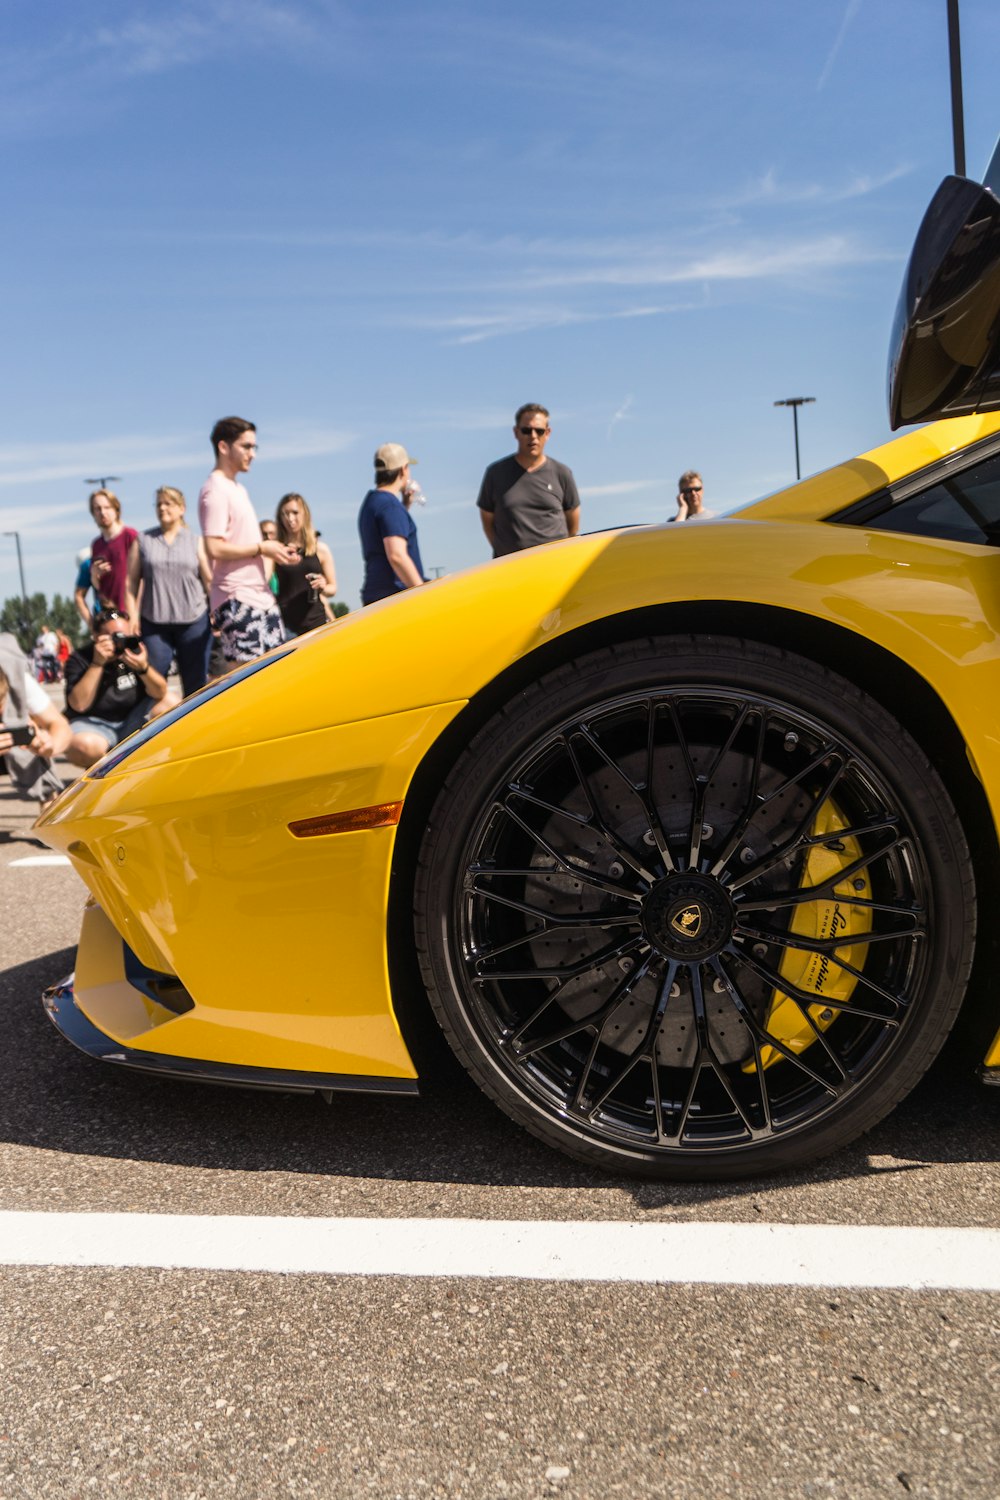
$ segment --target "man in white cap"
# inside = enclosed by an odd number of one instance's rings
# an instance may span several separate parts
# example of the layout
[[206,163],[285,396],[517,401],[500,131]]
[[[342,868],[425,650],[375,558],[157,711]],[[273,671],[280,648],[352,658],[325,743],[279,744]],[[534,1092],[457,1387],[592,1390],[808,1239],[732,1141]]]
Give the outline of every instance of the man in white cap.
[[361,602],[366,605],[424,583],[424,574],[418,546],[416,525],[403,501],[404,492],[410,484],[410,466],[416,462],[399,443],[387,443],[379,447],[374,456],[375,487],[368,492],[361,506],[358,523],[365,568]]

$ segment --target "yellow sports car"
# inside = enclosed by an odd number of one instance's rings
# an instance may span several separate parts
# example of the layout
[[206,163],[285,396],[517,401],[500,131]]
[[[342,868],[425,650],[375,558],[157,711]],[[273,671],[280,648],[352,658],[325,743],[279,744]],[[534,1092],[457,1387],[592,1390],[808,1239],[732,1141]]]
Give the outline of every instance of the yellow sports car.
[[[948,178],[929,211],[908,268],[892,352],[891,407],[895,424],[963,411],[717,521],[597,534],[531,550],[379,604],[280,649],[203,690],[108,754],[40,820],[43,837],[68,855],[90,890],[75,975],[45,997],[56,1026],[94,1058],[158,1073],[286,1089],[415,1092],[414,1037],[436,1023],[476,1082],[518,1123],[566,1154],[607,1169],[663,1177],[734,1177],[807,1161],[868,1129],[914,1086],[957,1017],[997,881],[1000,783],[1000,420],[996,357],[1000,206],[991,189]],[[1000,1033],[985,1058],[985,1074],[1000,1082]]]

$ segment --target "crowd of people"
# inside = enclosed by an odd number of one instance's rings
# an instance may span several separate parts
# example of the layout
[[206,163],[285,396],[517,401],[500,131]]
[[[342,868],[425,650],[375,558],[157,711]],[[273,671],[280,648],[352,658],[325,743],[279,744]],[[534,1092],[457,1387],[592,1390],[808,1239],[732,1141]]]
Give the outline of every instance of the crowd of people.
[[46,620],[42,624],[35,641],[32,656],[33,667],[37,680],[42,683],[54,683],[62,677],[65,664],[73,648],[68,636],[61,630],[56,630]]
[[[86,769],[134,730],[181,701],[167,680],[175,664],[185,696],[214,676],[330,621],[337,585],[333,555],[315,528],[308,503],[297,491],[282,496],[273,519],[258,520],[243,481],[257,454],[256,424],[234,415],[216,422],[210,437],[215,463],[198,496],[198,534],[188,526],[184,494],[170,485],[155,493],[156,526],[140,532],[123,522],[119,498],[103,485],[89,496],[89,508],[98,533],[80,560],[73,599],[90,640],[74,651],[65,635],[43,624],[30,667],[12,635],[0,635],[0,754],[20,794],[44,801],[61,788],[51,760],[57,754]],[[551,430],[549,410],[535,402],[519,406],[514,419],[515,452],[487,466],[476,500],[484,533],[495,558],[579,534],[580,497],[572,471],[545,453]],[[374,482],[359,507],[358,527],[364,566],[362,601],[365,606],[426,583],[413,511],[425,501],[411,470],[418,461],[400,443],[383,443],[374,454]],[[675,523],[706,518],[701,475],[689,469],[679,479]],[[65,714],[54,708],[39,682],[65,680]]]

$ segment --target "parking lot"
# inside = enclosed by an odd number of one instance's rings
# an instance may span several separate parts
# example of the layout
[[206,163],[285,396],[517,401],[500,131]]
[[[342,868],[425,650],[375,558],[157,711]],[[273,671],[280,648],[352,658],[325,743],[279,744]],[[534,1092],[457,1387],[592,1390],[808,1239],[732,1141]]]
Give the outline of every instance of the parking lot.
[[[142,1496],[377,1494],[381,1496],[838,1495],[995,1496],[1000,1480],[995,1394],[1000,1296],[963,1281],[964,1252],[979,1239],[946,1231],[997,1231],[1000,1094],[978,1084],[970,1051],[954,1046],[897,1112],[855,1147],[805,1173],[735,1185],[673,1187],[602,1177],[554,1156],[506,1121],[456,1071],[418,1101],[342,1095],[333,1104],[125,1076],[76,1054],[47,1023],[38,997],[71,966],[84,887],[32,837],[30,809],[0,792],[3,1050],[0,1101],[0,1199],[5,1317],[0,1328],[0,1500],[109,1493],[112,1487]],[[715,1226],[705,1244],[726,1263],[719,1282],[680,1280],[667,1252],[658,1282],[613,1264],[622,1226]],[[573,1280],[506,1261],[504,1225],[543,1225],[557,1250],[583,1238],[566,1225],[609,1226],[605,1261]],[[376,1220],[391,1270],[372,1275],[296,1269],[318,1224]],[[832,1226],[826,1273],[814,1243],[802,1285],[767,1285],[766,1263],[746,1255],[746,1228],[773,1225],[779,1247],[797,1226]],[[954,1245],[954,1284],[938,1291],[904,1286],[911,1256]],[[480,1223],[490,1274],[455,1259],[455,1224]],[[81,1212],[118,1266],[72,1263]],[[51,1264],[22,1249],[22,1227],[36,1231],[51,1222]],[[266,1230],[268,1256],[255,1247],[246,1219]]]

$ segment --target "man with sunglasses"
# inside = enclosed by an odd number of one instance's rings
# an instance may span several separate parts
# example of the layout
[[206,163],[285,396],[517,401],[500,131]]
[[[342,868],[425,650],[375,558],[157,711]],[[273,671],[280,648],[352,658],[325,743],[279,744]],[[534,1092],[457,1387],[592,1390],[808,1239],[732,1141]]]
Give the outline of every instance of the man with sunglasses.
[[703,483],[701,475],[696,471],[685,471],[678,480],[677,513],[667,519],[671,522],[679,522],[696,519],[708,519],[714,514],[703,507]]
[[550,435],[549,414],[545,407],[532,403],[521,406],[515,415],[514,432],[518,452],[487,466],[477,501],[485,534],[496,558],[550,541],[578,535],[580,514],[580,498],[571,469],[545,456],[545,447]]

